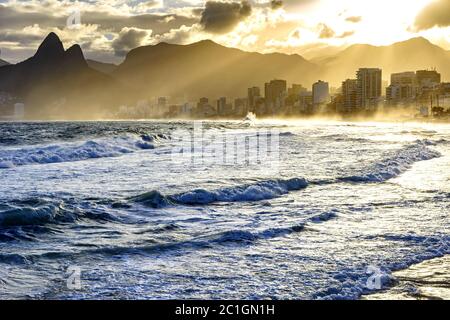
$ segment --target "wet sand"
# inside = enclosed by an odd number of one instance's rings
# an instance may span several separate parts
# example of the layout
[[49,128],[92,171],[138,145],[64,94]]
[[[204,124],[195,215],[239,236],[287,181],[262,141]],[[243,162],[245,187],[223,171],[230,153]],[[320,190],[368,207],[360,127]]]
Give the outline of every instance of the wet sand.
[[399,271],[393,273],[393,275],[398,281],[395,286],[383,292],[373,294],[362,297],[362,299],[369,300],[450,300],[450,254],[443,257],[430,260],[414,265],[407,269]]

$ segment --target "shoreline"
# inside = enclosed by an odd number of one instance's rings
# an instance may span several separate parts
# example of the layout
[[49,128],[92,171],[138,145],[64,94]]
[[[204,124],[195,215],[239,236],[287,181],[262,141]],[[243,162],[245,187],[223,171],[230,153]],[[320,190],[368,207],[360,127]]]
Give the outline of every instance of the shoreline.
[[[87,119],[62,119],[54,118],[32,119],[5,119],[0,117],[0,123],[38,123],[61,122],[155,122],[159,123],[168,122],[194,122],[198,121],[205,122],[228,122],[243,121],[243,119],[238,117],[234,118],[138,118],[134,119],[130,118],[109,118]],[[450,119],[418,118],[394,118],[390,119],[382,118],[344,118],[322,117],[260,117],[255,120],[264,121],[284,121],[288,122],[299,121],[329,121],[349,123],[370,123],[374,122],[403,124],[407,123],[426,124],[450,124]]]
[[450,300],[450,255],[448,254],[441,257],[432,259],[413,265],[406,269],[393,272],[396,282],[394,286],[383,291],[361,296],[361,300]]

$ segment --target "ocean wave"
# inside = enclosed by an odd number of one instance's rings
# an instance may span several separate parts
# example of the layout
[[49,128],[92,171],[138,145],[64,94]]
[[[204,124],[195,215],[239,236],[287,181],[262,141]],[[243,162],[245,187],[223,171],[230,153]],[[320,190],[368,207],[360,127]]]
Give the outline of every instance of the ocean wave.
[[82,142],[65,143],[42,146],[35,146],[0,150],[0,169],[6,169],[18,166],[30,165],[80,161],[84,160],[118,156],[142,150],[154,149],[156,142],[165,137],[146,135],[138,136],[130,135],[128,136],[96,139]]
[[69,211],[65,210],[62,203],[53,203],[42,200],[35,200],[33,201],[27,201],[20,203],[17,202],[9,204],[4,204],[0,206],[0,227],[24,226],[44,224],[58,220],[61,221],[75,221],[75,215],[71,214]]
[[332,210],[325,212],[319,214],[312,217],[311,220],[314,223],[320,223],[325,222],[332,219],[337,217],[337,214],[338,210],[336,209],[332,209]]
[[[30,259],[24,256],[19,254],[15,254],[9,253],[8,254],[4,253],[2,254],[0,254],[0,263],[4,263],[14,265],[21,265],[30,264]],[[1,284],[1,280],[0,278],[0,282]]]
[[241,230],[231,230],[223,232],[213,237],[212,242],[221,244],[230,243],[250,243],[254,242],[258,240],[264,240],[271,239],[288,235],[293,233],[297,233],[303,231],[305,227],[304,223],[292,226],[283,228],[272,228],[256,232]]
[[102,222],[109,221],[117,221],[116,217],[109,213],[94,207],[88,210],[84,210],[80,208],[75,204],[61,200],[50,200],[35,198],[33,199],[19,200],[0,202],[0,241],[15,240],[27,240],[31,241],[35,240],[35,235],[39,233],[54,233],[59,231],[46,225],[54,224],[73,223],[79,220],[85,219]]
[[[242,230],[234,229],[197,237],[181,241],[174,241],[162,242],[147,239],[143,242],[139,244],[135,243],[131,246],[125,245],[109,245],[92,248],[84,248],[77,251],[51,251],[35,254],[30,254],[23,257],[5,257],[5,261],[7,260],[14,264],[14,259],[18,259],[18,263],[22,263],[22,261],[32,261],[40,259],[65,259],[74,258],[78,256],[85,256],[100,255],[111,256],[125,254],[130,255],[149,254],[165,252],[169,252],[175,250],[179,252],[187,252],[191,250],[198,250],[208,248],[215,246],[240,245],[253,245],[260,240],[268,240],[301,232],[305,229],[304,223],[296,225],[257,231],[251,230]],[[152,229],[144,232],[161,232],[161,230],[156,229]],[[0,263],[2,259],[0,255]]]
[[346,142],[370,142],[372,141],[366,138],[358,137],[346,134],[342,134],[336,133],[338,134],[334,134],[320,135],[315,138],[318,138],[326,140],[330,140]]
[[309,182],[302,178],[291,178],[293,179],[281,180],[282,179],[261,181],[251,184],[247,184],[238,186],[228,187],[210,191],[202,189],[198,189],[173,195],[166,196],[157,191],[152,191],[129,199],[134,202],[140,203],[153,208],[161,208],[170,205],[205,205],[217,202],[248,202],[266,200],[276,198],[286,194],[290,192],[306,188]]
[[282,132],[278,135],[283,136],[289,137],[294,136],[298,136],[294,133],[289,131],[285,132]]
[[350,176],[338,178],[339,181],[354,182],[383,182],[396,177],[408,170],[414,163],[421,161],[429,160],[442,156],[439,152],[431,149],[427,146],[433,146],[435,143],[427,140],[421,140],[397,150],[383,159],[369,167],[367,170],[358,174]]

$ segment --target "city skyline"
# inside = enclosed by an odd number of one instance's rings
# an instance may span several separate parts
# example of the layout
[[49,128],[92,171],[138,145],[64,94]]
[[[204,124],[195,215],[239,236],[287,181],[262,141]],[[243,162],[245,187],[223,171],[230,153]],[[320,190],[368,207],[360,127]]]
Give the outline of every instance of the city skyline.
[[169,119],[178,117],[206,119],[211,118],[239,118],[251,114],[260,117],[275,117],[342,116],[356,116],[371,117],[382,111],[386,114],[409,110],[409,116],[418,119],[432,117],[444,120],[450,113],[450,83],[441,81],[441,74],[436,70],[427,70],[407,71],[390,74],[390,83],[382,82],[382,68],[359,68],[355,73],[355,79],[345,79],[340,88],[330,88],[329,83],[320,79],[311,85],[311,90],[299,83],[290,83],[282,79],[273,79],[265,83],[263,90],[257,86],[247,88],[247,97],[226,97],[214,98],[202,97],[196,102],[184,101],[176,104],[171,97],[154,97],[155,103],[151,103],[152,99],[140,101],[136,106],[122,106],[117,117],[165,118]]
[[277,1],[262,0],[244,1],[211,1],[189,0],[182,1],[160,0],[127,2],[118,0],[104,1],[27,1],[0,0],[0,7],[0,47],[2,51],[0,58],[15,63],[31,56],[34,48],[48,32],[57,32],[65,45],[80,44],[89,58],[106,62],[121,62],[128,51],[140,46],[166,42],[177,44],[186,44],[209,39],[226,46],[265,53],[270,52],[299,53],[309,59],[334,53],[354,44],[386,45],[416,37],[424,37],[446,50],[450,50],[449,27],[450,22],[444,13],[450,10],[448,1],[438,0],[358,1],[354,0],[336,1],[327,0]]

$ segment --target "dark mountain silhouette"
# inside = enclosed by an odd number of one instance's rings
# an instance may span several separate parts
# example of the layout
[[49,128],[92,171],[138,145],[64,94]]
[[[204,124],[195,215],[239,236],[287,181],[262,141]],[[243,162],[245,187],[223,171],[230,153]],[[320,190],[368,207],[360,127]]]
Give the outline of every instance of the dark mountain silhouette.
[[110,74],[114,72],[117,68],[117,65],[115,64],[110,63],[106,63],[94,60],[86,59],[88,60],[86,60],[89,67],[93,69],[106,74]]
[[116,78],[126,82],[139,90],[142,96],[149,96],[160,95],[198,97],[204,96],[214,98],[225,96],[232,98],[246,96],[248,87],[253,86],[263,87],[264,82],[277,78],[285,79],[292,83],[310,84],[317,79],[318,67],[298,55],[252,53],[232,48],[225,47],[208,40],[186,45],[178,45],[163,43],[151,46],[140,47],[129,52],[125,60],[113,74]]
[[9,65],[9,62],[8,62],[4,60],[0,59],[0,67],[7,65]]
[[353,45],[333,56],[321,59],[317,58],[313,61],[320,65],[324,71],[322,77],[335,84],[339,83],[347,78],[353,78],[357,69],[361,67],[378,67],[383,69],[383,78],[388,80],[391,73],[397,72],[436,68],[442,74],[443,80],[450,81],[450,55],[442,48],[431,43],[425,38],[420,37],[386,46],[375,46],[363,44]]
[[92,117],[97,113],[109,108],[115,101],[111,92],[116,93],[118,89],[118,83],[109,76],[89,68],[79,45],[74,45],[65,51],[62,43],[56,34],[50,33],[41,44],[34,56],[18,64],[5,66],[0,69],[0,91],[6,91],[22,98],[27,105],[27,117],[41,117],[54,116],[71,118],[76,117]]

